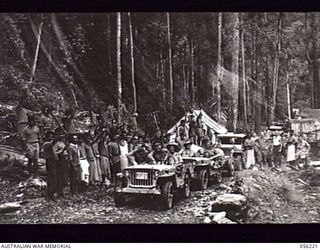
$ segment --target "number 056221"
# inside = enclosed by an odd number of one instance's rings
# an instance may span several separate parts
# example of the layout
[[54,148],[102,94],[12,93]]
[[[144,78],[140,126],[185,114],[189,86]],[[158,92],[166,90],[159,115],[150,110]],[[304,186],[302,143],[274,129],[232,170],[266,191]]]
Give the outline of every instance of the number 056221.
[[317,244],[300,244],[300,248],[305,249],[316,249],[317,248]]

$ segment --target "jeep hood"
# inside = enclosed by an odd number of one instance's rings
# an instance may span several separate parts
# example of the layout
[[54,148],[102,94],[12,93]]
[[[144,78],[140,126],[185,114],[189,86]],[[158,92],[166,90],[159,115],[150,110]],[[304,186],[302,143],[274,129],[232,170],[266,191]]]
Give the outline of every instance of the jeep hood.
[[146,170],[146,169],[163,171],[164,170],[170,170],[175,169],[175,166],[171,165],[157,164],[143,164],[141,165],[137,165],[126,167],[125,170],[131,170],[129,169],[137,170],[142,169]]

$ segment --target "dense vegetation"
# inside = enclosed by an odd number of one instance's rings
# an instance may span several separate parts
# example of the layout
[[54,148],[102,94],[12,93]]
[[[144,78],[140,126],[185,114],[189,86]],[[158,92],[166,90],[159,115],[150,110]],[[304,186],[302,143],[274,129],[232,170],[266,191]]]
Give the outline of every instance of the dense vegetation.
[[[147,115],[154,111],[160,111],[161,127],[169,127],[191,105],[200,106],[222,122],[225,113],[229,121],[228,126],[232,128],[241,129],[245,126],[259,130],[261,126],[276,120],[286,119],[288,115],[287,102],[287,82],[291,93],[291,103],[293,108],[320,108],[319,91],[319,13],[258,13],[129,13],[117,13],[1,14],[0,75],[0,102],[16,105],[20,96],[27,92],[34,109],[39,109],[42,104],[52,104],[59,110],[78,105],[80,109],[87,109],[93,105],[105,106],[123,104],[132,114],[134,110],[134,85],[136,85],[138,122],[143,125]],[[35,74],[31,79],[32,68],[34,64],[39,28],[42,22],[41,40]],[[122,89],[121,99],[118,99],[119,85]],[[119,66],[121,66],[121,79],[119,79]],[[131,80],[134,71],[134,84]],[[117,45],[117,37],[121,43]]]

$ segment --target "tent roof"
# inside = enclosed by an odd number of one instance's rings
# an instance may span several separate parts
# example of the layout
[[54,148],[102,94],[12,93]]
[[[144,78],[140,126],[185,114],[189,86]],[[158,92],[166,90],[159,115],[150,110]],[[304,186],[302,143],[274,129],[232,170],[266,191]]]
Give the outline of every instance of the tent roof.
[[[227,129],[222,125],[212,119],[205,111],[201,110],[194,110],[193,114],[197,117],[200,113],[201,111],[202,115],[202,121],[205,125],[219,134],[223,134],[227,132]],[[169,134],[174,133],[179,125],[181,120],[185,118],[185,116],[183,116],[168,132]],[[190,113],[187,113],[186,116],[190,115]]]

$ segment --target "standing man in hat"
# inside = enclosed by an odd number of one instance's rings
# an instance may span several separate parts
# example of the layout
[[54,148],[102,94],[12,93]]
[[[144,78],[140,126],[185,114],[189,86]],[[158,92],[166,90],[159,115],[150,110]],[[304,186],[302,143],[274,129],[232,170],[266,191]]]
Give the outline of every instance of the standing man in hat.
[[197,142],[197,123],[194,115],[192,114],[190,115],[189,116],[189,138],[192,142],[192,143],[196,144]]
[[39,145],[40,141],[39,128],[36,124],[35,117],[31,115],[28,119],[28,126],[23,129],[21,134],[23,143],[22,147],[25,151],[26,156],[28,159],[28,166],[31,176],[35,175],[37,172],[39,155],[40,147]]

